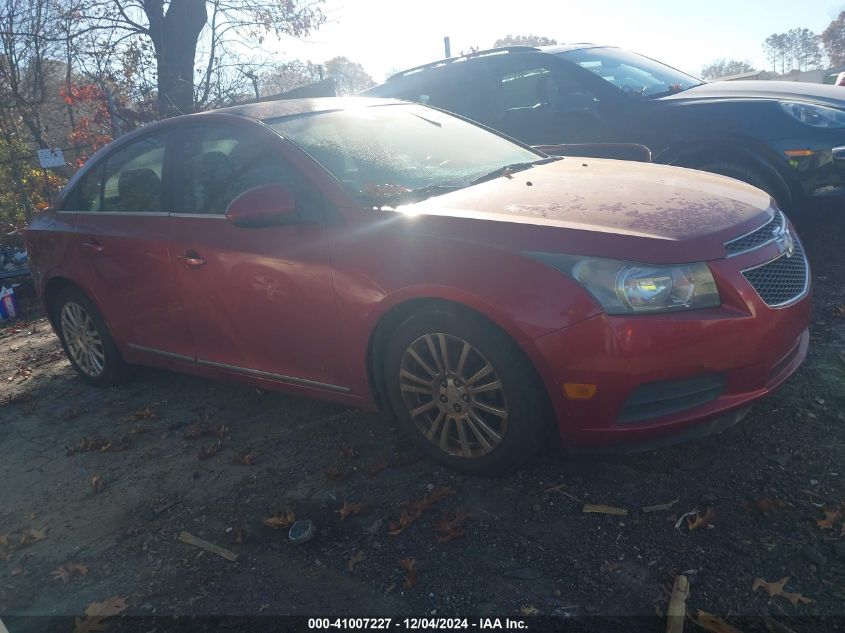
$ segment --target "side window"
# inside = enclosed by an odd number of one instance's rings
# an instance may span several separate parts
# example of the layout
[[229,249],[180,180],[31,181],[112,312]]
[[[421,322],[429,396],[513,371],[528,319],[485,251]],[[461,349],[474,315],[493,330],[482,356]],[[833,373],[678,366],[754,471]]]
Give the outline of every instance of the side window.
[[502,86],[502,98],[504,109],[509,110],[528,108],[532,108],[540,104],[552,103],[555,97],[554,92],[556,86],[550,70],[542,67],[522,70],[504,75],[501,80]]
[[102,210],[108,212],[150,213],[162,211],[162,178],[166,139],[166,135],[154,135],[135,142],[106,157],[103,183]]
[[89,170],[76,184],[73,189],[68,195],[63,205],[63,210],[68,211],[77,211],[84,212],[99,211],[101,207],[101,191],[103,168],[102,162]]
[[308,184],[296,170],[291,167],[266,144],[235,128],[208,125],[191,128],[186,133],[179,173],[175,179],[181,186],[173,209],[173,213],[208,214],[224,214],[230,203],[241,194],[263,184],[283,184],[292,189],[299,203],[311,199]]

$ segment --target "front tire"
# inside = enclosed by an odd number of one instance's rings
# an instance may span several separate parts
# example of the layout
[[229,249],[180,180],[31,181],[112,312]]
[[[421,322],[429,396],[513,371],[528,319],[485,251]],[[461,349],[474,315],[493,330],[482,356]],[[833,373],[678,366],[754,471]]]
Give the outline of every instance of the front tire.
[[71,364],[84,381],[95,386],[108,387],[123,381],[127,374],[127,367],[120,354],[101,314],[94,304],[77,288],[66,288],[60,292],[55,302],[54,321],[63,348]]
[[488,474],[514,468],[536,453],[552,428],[552,418],[547,396],[531,364],[512,340],[485,319],[470,313],[446,310],[430,310],[409,317],[396,328],[389,341],[383,369],[389,405],[398,421],[423,452],[446,466],[469,473]]

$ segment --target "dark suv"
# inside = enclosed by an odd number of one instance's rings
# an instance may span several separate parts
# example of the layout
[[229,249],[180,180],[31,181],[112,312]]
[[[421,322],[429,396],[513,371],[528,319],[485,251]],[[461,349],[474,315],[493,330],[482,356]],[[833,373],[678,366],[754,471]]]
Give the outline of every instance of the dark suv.
[[523,46],[500,48],[447,59],[397,73],[381,85],[364,92],[365,96],[392,97],[425,103],[475,120],[529,144],[638,143],[650,148],[655,162],[695,168],[735,177],[767,191],[787,210],[808,197],[845,196],[845,92],[840,87],[795,82],[739,81],[706,83],[652,59],[615,47],[578,44],[535,48]]

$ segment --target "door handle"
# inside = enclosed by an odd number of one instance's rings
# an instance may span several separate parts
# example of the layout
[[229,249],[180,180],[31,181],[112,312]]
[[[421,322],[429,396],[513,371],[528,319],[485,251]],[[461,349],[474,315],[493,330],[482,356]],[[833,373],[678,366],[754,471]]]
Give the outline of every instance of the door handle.
[[92,241],[83,242],[82,247],[89,251],[98,253],[104,251],[104,247],[98,242],[94,240]]
[[184,264],[188,268],[197,268],[206,264],[206,259],[201,257],[195,250],[188,250],[182,255],[175,256],[175,258]]

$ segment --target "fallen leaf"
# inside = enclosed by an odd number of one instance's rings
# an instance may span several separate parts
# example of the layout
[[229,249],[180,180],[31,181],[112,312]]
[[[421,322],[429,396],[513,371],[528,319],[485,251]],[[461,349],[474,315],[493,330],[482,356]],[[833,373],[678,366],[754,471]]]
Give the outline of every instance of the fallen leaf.
[[93,602],[85,609],[85,619],[76,617],[74,633],[89,633],[93,631],[101,631],[105,630],[104,620],[120,613],[128,608],[125,598],[114,596],[102,602]]
[[28,528],[21,532],[20,539],[17,547],[23,547],[45,539],[47,538],[48,527],[44,527],[39,530]]
[[37,513],[33,511],[34,512],[29,512],[27,515],[27,520],[31,520],[30,521],[35,519],[37,515]]
[[520,608],[520,613],[524,616],[530,617],[540,615],[541,612],[532,605],[527,605]]
[[262,521],[264,525],[273,529],[278,529],[289,528],[296,520],[295,514],[290,508],[284,508],[273,515],[263,518]]
[[237,454],[233,459],[233,463],[240,464],[248,466],[252,466],[254,464],[256,456],[252,451],[245,451]]
[[142,409],[121,418],[120,423],[128,423],[140,420],[150,420],[158,418],[158,413],[149,405]]
[[62,565],[58,568],[52,571],[51,574],[54,579],[59,579],[66,584],[76,575],[81,576],[87,576],[89,569],[85,564],[75,563],[71,563]]
[[216,443],[202,447],[198,453],[198,459],[203,460],[207,459],[213,456],[222,450],[222,443],[219,439]]
[[406,572],[404,583],[405,588],[412,588],[418,584],[419,576],[419,571],[416,565],[416,560],[413,558],[406,558],[404,559],[400,559],[397,564],[400,568]]
[[388,462],[383,458],[378,461],[369,467],[366,472],[369,477],[372,477],[376,475],[387,468],[388,468]]
[[15,567],[11,572],[11,576],[15,576],[26,575],[26,573],[23,567],[19,565],[19,566]]
[[232,529],[233,536],[232,540],[234,544],[243,544],[245,539],[245,530],[243,526],[237,526]]
[[783,501],[769,497],[764,497],[757,500],[749,505],[755,510],[766,516],[770,516],[772,513],[786,508],[789,504]]
[[698,626],[712,633],[743,633],[718,617],[699,609],[696,617],[690,616],[691,621]]
[[832,529],[835,523],[840,517],[840,508],[830,510],[826,509],[822,510],[825,515],[825,519],[817,519],[816,522],[819,528],[824,529]]
[[707,508],[704,515],[702,515],[698,512],[693,516],[687,517],[687,526],[690,531],[692,531],[703,528],[710,524],[715,517],[715,510],[712,508]]
[[358,550],[355,555],[348,559],[347,564],[347,568],[349,572],[353,572],[355,567],[366,558],[365,557],[363,550]]
[[627,516],[628,512],[627,509],[604,505],[596,504],[585,504],[583,507],[583,513],[596,513],[620,516]]
[[428,510],[437,502],[444,498],[455,494],[455,490],[449,487],[442,486],[425,495],[422,499],[416,501],[406,502],[399,505],[406,505],[408,509],[402,511],[398,522],[390,522],[388,526],[388,533],[392,536],[397,536],[420,518],[424,512]]
[[224,424],[213,424],[206,422],[197,422],[187,427],[183,435],[184,439],[188,440],[199,439],[203,437],[216,437],[222,439],[228,435],[230,429]]
[[465,536],[464,528],[464,524],[471,515],[469,512],[459,509],[451,519],[445,516],[438,522],[434,526],[435,531],[441,533],[436,536],[436,542],[443,544],[447,543],[457,538]]
[[95,493],[100,493],[105,487],[106,483],[103,477],[96,474],[91,477],[91,485]]
[[340,479],[346,476],[346,473],[338,467],[332,467],[324,470],[323,472],[327,480],[331,481]]
[[384,594],[385,596],[389,595],[394,591],[396,587],[396,583],[392,583],[385,589]]
[[336,511],[340,516],[341,520],[343,520],[349,516],[356,516],[364,512],[369,505],[367,502],[362,502],[355,504],[344,500],[343,505],[340,509]]
[[784,588],[791,577],[787,576],[776,582],[767,582],[760,578],[755,579],[752,586],[752,593],[759,588],[763,588],[768,594],[770,598],[778,597],[782,597],[789,601],[794,607],[801,603],[812,603],[813,600],[797,593],[784,592]]
[[110,440],[94,436],[84,438],[78,442],[75,446],[66,447],[66,454],[70,456],[80,452],[90,452],[94,451],[107,452],[114,452],[126,450],[128,447],[128,439],[125,435],[117,440]]

